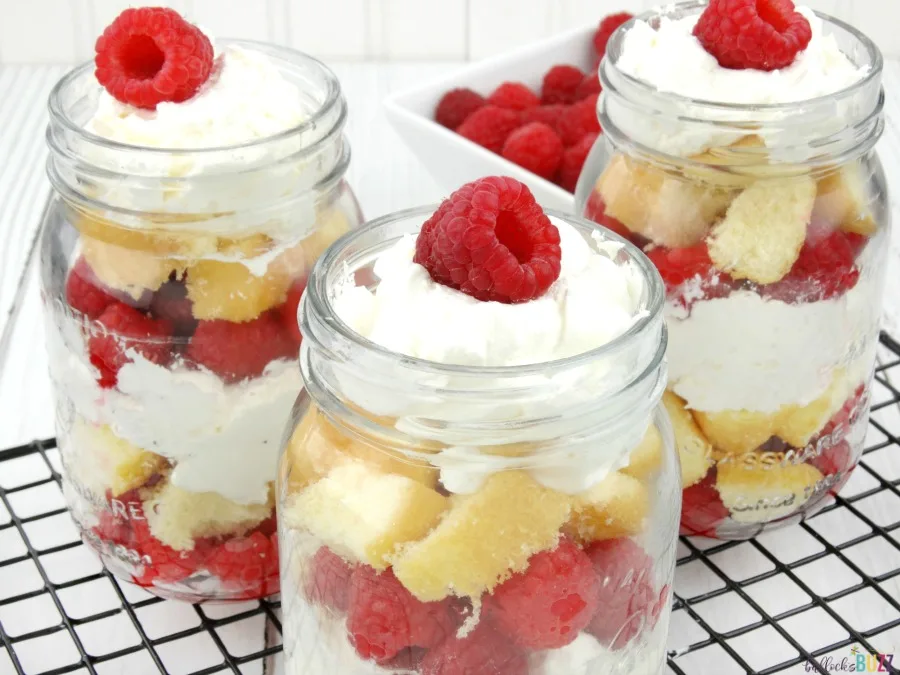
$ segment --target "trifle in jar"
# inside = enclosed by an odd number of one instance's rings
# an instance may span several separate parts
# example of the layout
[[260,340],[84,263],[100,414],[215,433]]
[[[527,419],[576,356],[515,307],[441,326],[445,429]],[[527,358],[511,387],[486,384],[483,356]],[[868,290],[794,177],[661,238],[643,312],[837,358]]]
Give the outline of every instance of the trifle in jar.
[[48,172],[55,191],[44,218],[42,273],[51,373],[56,389],[58,438],[64,467],[63,486],[71,511],[85,538],[112,571],[160,595],[195,600],[254,598],[278,591],[274,482],[283,424],[302,385],[297,359],[301,340],[295,315],[310,269],[327,245],[361,220],[355,200],[343,179],[350,153],[341,133],[347,110],[335,77],[319,62],[293,51],[255,43],[216,42],[169,9],[147,8],[125,10],[97,41],[96,60],[68,73],[51,93]]
[[684,491],[683,532],[740,539],[812,514],[845,483],[862,450],[878,333],[889,230],[888,200],[883,172],[874,147],[883,130],[882,58],[872,41],[845,24],[783,0],[715,0],[674,6],[639,17],[621,28],[611,41],[600,75],[604,91],[597,108],[604,134],[593,149],[581,177],[577,197],[581,213],[639,245],[659,269],[667,289],[669,386],[665,398],[681,455]]
[[301,308],[303,392],[297,402],[281,462],[278,487],[285,664],[290,675],[402,673],[429,675],[659,674],[664,660],[679,510],[680,480],[671,429],[660,402],[665,382],[664,293],[659,275],[633,245],[595,231],[589,222],[543,212],[525,186],[510,178],[490,177],[463,186],[436,208],[413,209],[373,221],[331,248],[313,271]]

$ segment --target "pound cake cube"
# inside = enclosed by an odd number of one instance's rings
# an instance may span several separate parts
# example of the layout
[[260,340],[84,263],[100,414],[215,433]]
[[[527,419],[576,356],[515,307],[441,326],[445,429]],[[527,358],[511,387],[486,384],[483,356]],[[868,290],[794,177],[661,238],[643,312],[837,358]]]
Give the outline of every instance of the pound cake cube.
[[147,291],[156,291],[168,280],[173,271],[178,278],[184,273],[184,265],[178,261],[161,257],[157,254],[124,247],[102,241],[84,237],[82,241],[82,254],[99,281],[108,287],[125,293],[137,300]]
[[708,242],[710,257],[717,268],[737,279],[746,279],[763,284],[776,283],[787,274],[798,259],[812,214],[816,193],[816,182],[807,176],[776,181],[760,181],[750,186],[734,199],[722,221],[712,229]]
[[330,208],[319,212],[318,218],[318,227],[313,233],[303,240],[301,244],[307,264],[311,268],[327,248],[350,229],[348,219],[342,211],[336,208]]
[[270,516],[274,504],[271,493],[268,503],[261,504],[240,504],[213,492],[198,493],[186,491],[166,481],[159,490],[148,490],[149,496],[144,496],[143,511],[151,532],[158,540],[176,550],[192,550],[196,538],[230,535],[240,536]]
[[573,507],[573,513],[565,529],[578,541],[582,543],[636,535],[643,531],[646,518],[650,509],[650,500],[649,491],[642,481],[621,472],[613,472],[589,490],[576,496]]
[[847,232],[868,236],[872,236],[876,231],[877,227],[870,210],[865,177],[860,162],[855,162],[830,173],[819,179],[817,186],[817,195],[813,212],[814,221],[830,228],[840,228]]
[[606,214],[620,221],[630,230],[660,245],[673,248],[694,246],[702,241],[713,225],[726,210],[733,197],[732,191],[709,187],[666,172],[649,164],[620,155],[615,157],[597,182],[596,189],[605,204]]
[[253,320],[266,311],[284,302],[292,279],[287,275],[271,269],[261,276],[257,276],[246,266],[238,262],[225,262],[213,260],[201,260],[190,266],[187,275],[187,293],[193,304],[193,314],[197,319],[206,320],[220,319],[235,322],[243,322]]
[[[198,230],[172,229],[172,222],[187,222],[184,217],[176,218],[173,213],[168,222],[152,222],[153,227],[131,227],[113,222],[96,213],[73,210],[70,214],[70,220],[83,236],[126,249],[143,252],[162,257],[171,257],[179,259],[192,259],[215,253],[217,249],[217,239],[215,235]],[[202,228],[202,223],[197,223],[198,228]]]
[[308,531],[335,552],[349,559],[365,563],[379,570],[387,569],[391,557],[402,544],[424,538],[435,526],[450,503],[448,498],[414,480],[402,476],[382,473],[360,462],[347,462],[335,466],[325,477],[289,499],[285,508],[285,521],[289,526]]
[[690,178],[703,181],[708,184],[738,189],[743,188],[757,179],[761,173],[761,165],[766,165],[768,158],[764,139],[757,135],[747,135],[724,147],[711,148],[690,158],[695,161],[707,165],[702,167],[690,166],[684,169],[684,174]]
[[795,464],[784,466],[746,465],[740,461],[726,462],[718,464],[716,486],[725,507],[729,509],[731,518],[738,522],[751,523],[765,522],[791,514],[804,505],[815,493],[818,483],[823,477],[819,470],[808,464]]
[[713,448],[695,421],[691,411],[687,410],[685,403],[682,399],[670,391],[666,391],[663,396],[663,403],[668,413],[672,423],[676,445],[680,458],[682,477],[682,487],[686,488],[702,480],[707,474],[713,463]]
[[571,509],[571,497],[543,487],[526,473],[519,471],[506,471],[491,475],[481,489],[474,494],[454,496],[451,508],[439,524],[428,536],[406,548],[394,561],[394,573],[404,586],[422,601],[437,601],[452,594],[477,598],[484,592],[488,592],[515,572],[524,571],[532,554],[552,548],[558,540],[561,528],[568,519]]
[[738,455],[755,450],[776,434],[779,413],[770,413],[742,410],[729,410],[716,412],[694,411],[694,418],[705,435],[717,450],[731,456]]
[[648,427],[640,443],[630,452],[628,465],[621,469],[621,473],[640,479],[645,479],[657,471],[662,462],[663,444],[662,436],[655,424],[651,423]]
[[819,433],[831,418],[836,414],[851,395],[855,387],[847,376],[845,371],[840,370],[835,373],[830,387],[816,400],[805,406],[792,405],[784,407],[779,415],[778,422],[777,435],[787,443],[798,448],[804,448],[815,435]]

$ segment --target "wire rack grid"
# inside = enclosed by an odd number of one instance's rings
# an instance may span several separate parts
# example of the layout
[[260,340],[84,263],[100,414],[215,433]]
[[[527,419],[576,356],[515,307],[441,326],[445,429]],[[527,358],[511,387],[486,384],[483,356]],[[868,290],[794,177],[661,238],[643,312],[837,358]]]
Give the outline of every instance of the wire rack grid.
[[[895,645],[900,645],[900,460],[900,343],[882,335],[873,394],[872,416],[863,459],[839,497],[814,517],[795,526],[764,533],[752,541],[723,543],[700,538],[681,538],[666,672],[681,675],[832,673],[849,671],[900,673],[900,658],[890,664]],[[252,675],[281,672],[281,603],[276,599],[227,605],[194,605],[162,600],[110,575],[82,543],[66,511],[61,490],[58,452],[52,439],[0,452],[0,675],[151,673],[203,675],[218,672]],[[869,657],[865,669],[857,667],[857,659]]]

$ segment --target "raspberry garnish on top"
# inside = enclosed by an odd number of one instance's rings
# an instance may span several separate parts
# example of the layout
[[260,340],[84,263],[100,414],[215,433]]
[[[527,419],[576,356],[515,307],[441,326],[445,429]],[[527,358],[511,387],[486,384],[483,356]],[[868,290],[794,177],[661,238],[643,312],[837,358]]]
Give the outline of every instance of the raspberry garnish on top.
[[423,225],[416,243],[415,261],[425,267],[436,282],[462,291],[480,300],[513,303],[527,302],[541,296],[559,276],[561,267],[561,254],[559,233],[524,184],[509,177],[486,177],[465,185],[451,195]]
[[181,102],[193,96],[209,77],[213,64],[213,48],[208,38],[195,26],[186,22],[175,10],[159,7],[127,8],[108,26],[97,40],[95,47],[95,75],[99,83],[117,100],[140,108],[153,109],[162,101]]
[[706,51],[716,58],[721,66],[732,69],[753,69],[765,71],[772,71],[790,66],[800,52],[806,49],[812,37],[812,29],[807,19],[797,11],[791,0],[710,0],[709,4],[700,17],[694,29],[694,34]]

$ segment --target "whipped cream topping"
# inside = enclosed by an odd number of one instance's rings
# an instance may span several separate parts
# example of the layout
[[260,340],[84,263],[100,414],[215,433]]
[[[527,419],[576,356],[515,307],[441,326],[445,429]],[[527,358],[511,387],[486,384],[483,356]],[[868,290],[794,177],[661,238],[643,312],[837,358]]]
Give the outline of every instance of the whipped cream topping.
[[154,364],[132,350],[125,352],[132,360],[119,370],[117,388],[104,390],[97,383],[98,372],[90,363],[79,323],[70,319],[57,317],[58,321],[48,314],[48,349],[57,393],[69,398],[79,414],[92,423],[109,425],[115,434],[138,447],[166,457],[176,464],[170,478],[174,485],[193,492],[215,492],[238,503],[265,503],[268,498],[268,483],[273,480],[285,421],[303,384],[296,362],[283,360],[270,363],[261,377],[228,385],[211,371],[191,369],[181,363],[167,368]]
[[677,19],[661,18],[658,29],[643,21],[639,21],[625,34],[622,54],[617,63],[620,70],[660,90],[704,101],[745,104],[774,104],[794,102],[830,95],[845,88],[865,77],[868,68],[859,68],[841,51],[833,35],[824,35],[824,23],[810,8],[798,7],[798,11],[807,18],[812,29],[812,38],[808,46],[789,67],[771,72],[750,69],[740,70],[724,68],[703,47],[692,33],[700,14]]

